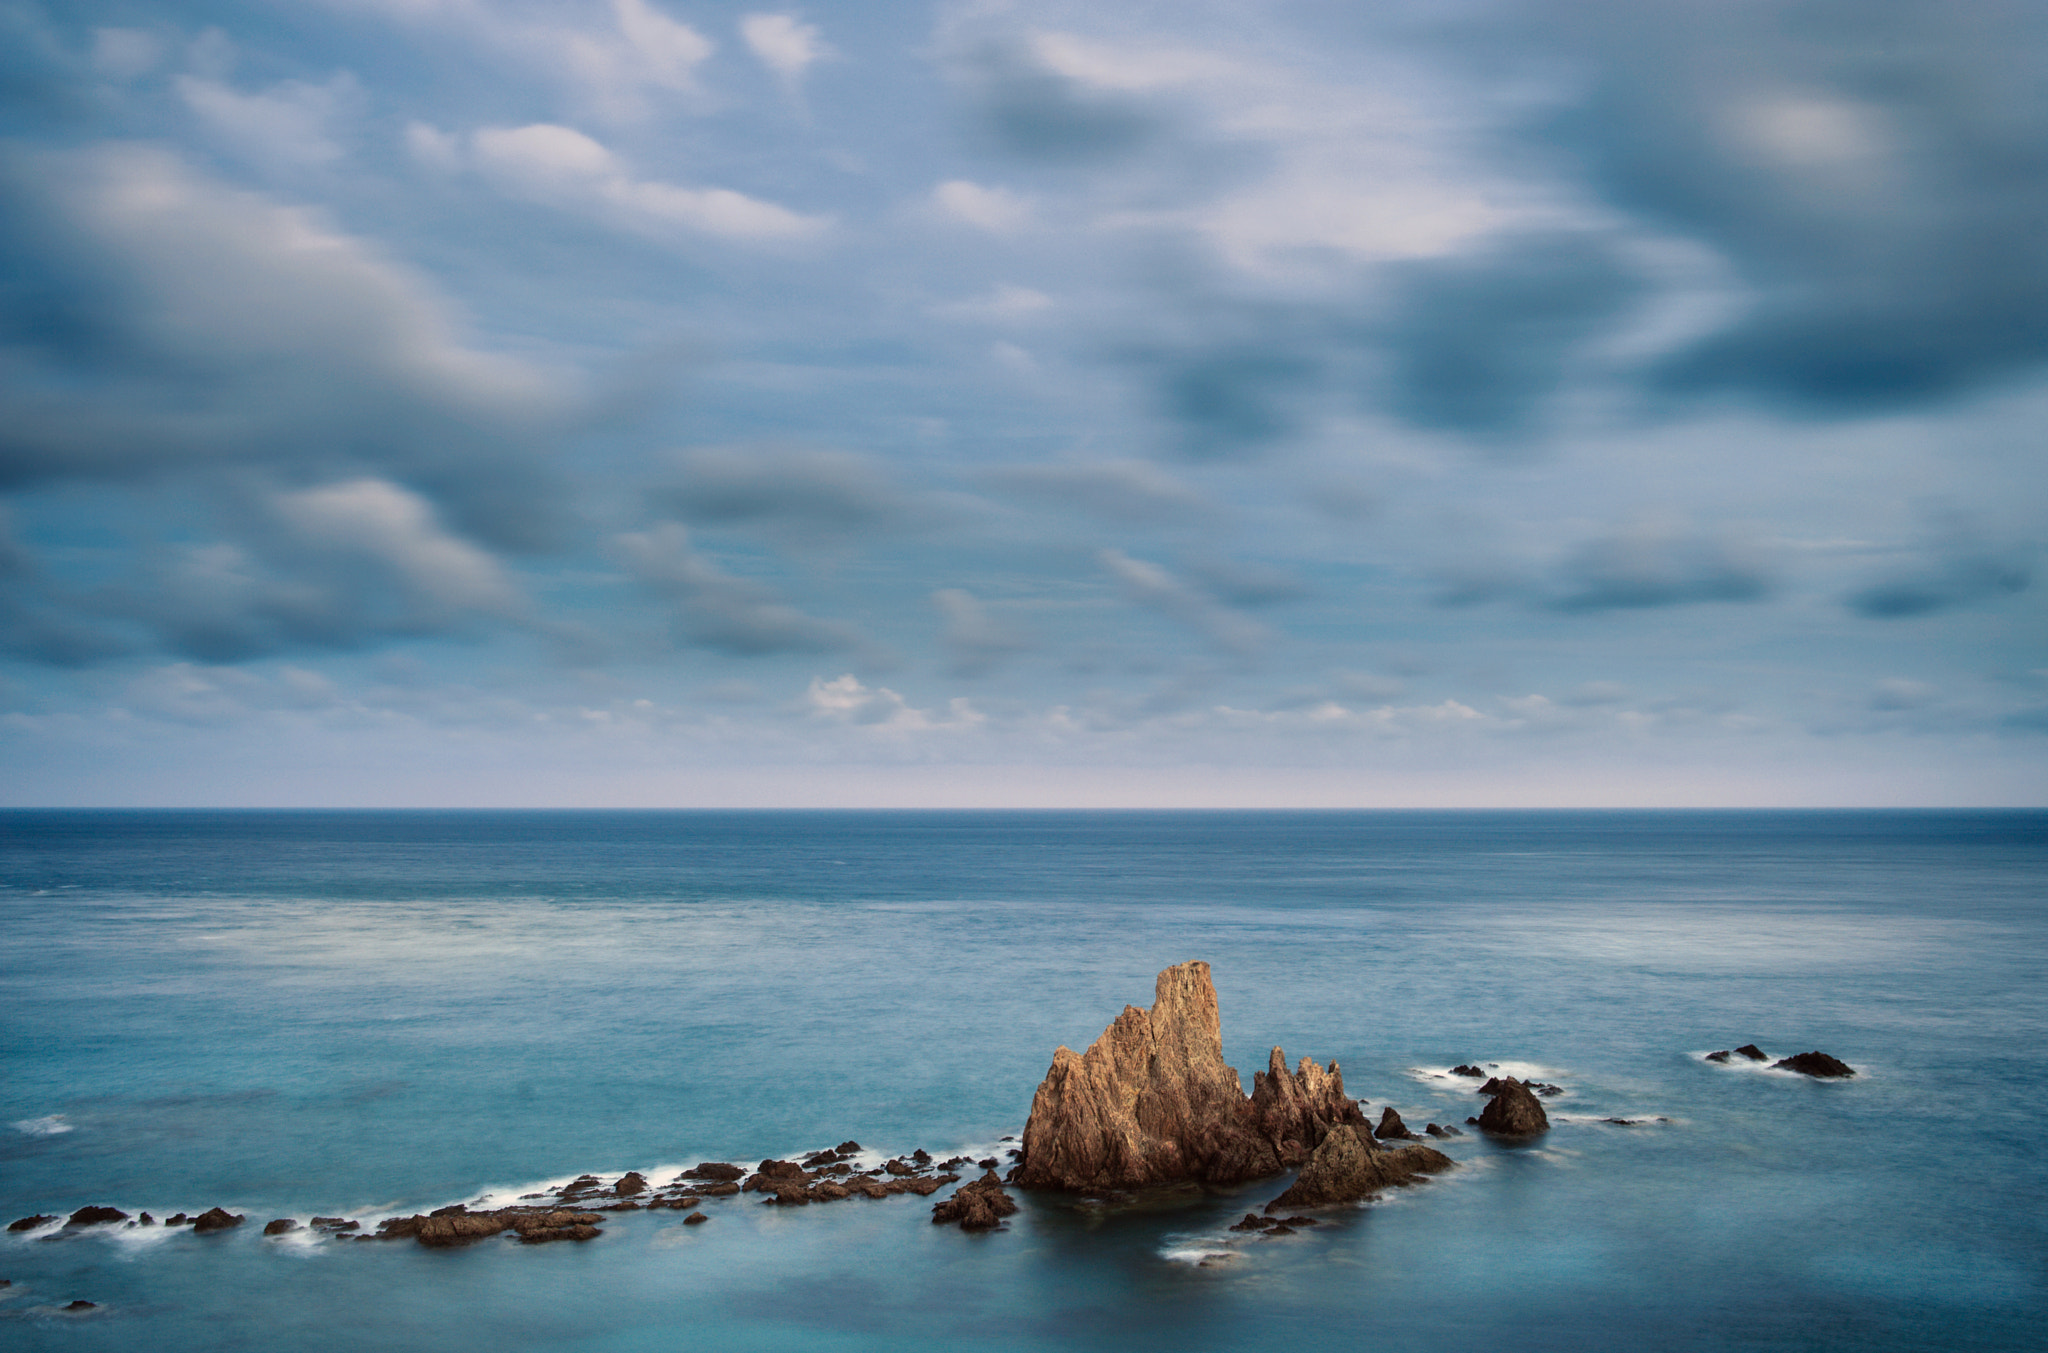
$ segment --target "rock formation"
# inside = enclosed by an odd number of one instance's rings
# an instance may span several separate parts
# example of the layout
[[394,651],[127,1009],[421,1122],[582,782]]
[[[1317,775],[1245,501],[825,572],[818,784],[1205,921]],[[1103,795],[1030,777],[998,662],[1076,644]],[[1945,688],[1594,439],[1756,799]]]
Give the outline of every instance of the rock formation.
[[88,1206],[79,1209],[69,1216],[66,1227],[80,1227],[116,1221],[126,1220],[129,1214],[108,1206]]
[[1488,1082],[1492,1097],[1477,1119],[1478,1125],[1487,1132],[1508,1136],[1528,1136],[1547,1131],[1549,1126],[1546,1113],[1538,1099],[1526,1085],[1511,1076]]
[[1384,1109],[1380,1123],[1373,1131],[1373,1135],[1377,1140],[1417,1139],[1417,1134],[1408,1129],[1396,1110],[1389,1106]]
[[246,1218],[239,1214],[231,1214],[219,1207],[215,1207],[193,1219],[193,1230],[197,1233],[206,1233],[234,1228],[242,1224]]
[[1816,1078],[1848,1078],[1856,1074],[1853,1068],[1828,1054],[1816,1050],[1795,1055],[1774,1063],[1772,1069],[1790,1070]]
[[1002,1218],[1015,1213],[1019,1206],[1003,1188],[1000,1178],[991,1170],[957,1190],[952,1197],[934,1206],[932,1220],[934,1224],[958,1223],[964,1230],[991,1230],[1000,1226]]
[[1753,1044],[1748,1044],[1735,1049],[1735,1053],[1753,1061],[1767,1061],[1767,1056],[1760,1048]]
[[1419,1175],[1440,1172],[1456,1164],[1446,1155],[1425,1145],[1384,1148],[1365,1129],[1345,1124],[1333,1128],[1319,1145],[1292,1186],[1265,1208],[1268,1213],[1289,1208],[1322,1206],[1359,1201],[1377,1194],[1389,1187],[1406,1184]]
[[54,1214],[35,1214],[18,1219],[10,1223],[6,1229],[10,1232],[23,1232],[35,1229],[60,1218]]
[[264,1227],[262,1233],[266,1236],[286,1234],[299,1229],[299,1223],[293,1218],[277,1218],[267,1223]]
[[1288,1072],[1278,1048],[1249,1099],[1235,1070],[1223,1062],[1216,997],[1207,963],[1194,961],[1167,968],[1156,981],[1154,1006],[1148,1011],[1129,1005],[1083,1055],[1061,1046],[1034,1097],[1018,1167],[1010,1179],[1028,1188],[1102,1192],[1189,1180],[1230,1185],[1277,1173],[1288,1157],[1303,1158],[1337,1122],[1364,1125],[1363,1114],[1344,1096],[1337,1066],[1324,1071],[1305,1059],[1297,1072]]

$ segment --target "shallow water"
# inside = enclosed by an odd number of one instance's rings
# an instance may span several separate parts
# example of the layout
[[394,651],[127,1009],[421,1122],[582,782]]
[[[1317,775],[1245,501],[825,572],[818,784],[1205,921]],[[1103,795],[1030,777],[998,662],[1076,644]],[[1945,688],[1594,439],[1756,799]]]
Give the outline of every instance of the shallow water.
[[[973,814],[0,813],[0,1211],[10,1217],[104,1203],[158,1215],[224,1204],[252,1222],[222,1237],[129,1230],[0,1238],[0,1340],[15,1348],[230,1348],[303,1338],[401,1346],[753,1349],[1265,1347],[1290,1337],[1422,1350],[1505,1338],[1533,1348],[2038,1348],[2048,1317],[2048,1167],[2030,1105],[2048,1022],[2048,813]],[[268,1217],[407,1212],[569,1176],[778,1155],[852,1138],[883,1151],[989,1149],[1018,1131],[1054,1045],[1084,1046],[1125,1003],[1149,1004],[1156,971],[1193,956],[1213,964],[1228,1056],[1248,1078],[1272,1046],[1343,1063],[1348,1089],[1420,1126],[1477,1112],[1470,1084],[1439,1074],[1455,1061],[1518,1063],[1565,1087],[1539,1145],[1452,1141],[1461,1170],[1294,1238],[1251,1239],[1224,1229],[1286,1182],[1116,1214],[1031,1197],[1006,1232],[977,1237],[934,1226],[915,1197],[786,1210],[730,1200],[686,1232],[677,1213],[619,1215],[587,1246],[486,1243],[456,1252],[256,1235]],[[1821,1047],[1863,1071],[1842,1085],[1700,1059],[1749,1040],[1778,1056]]]

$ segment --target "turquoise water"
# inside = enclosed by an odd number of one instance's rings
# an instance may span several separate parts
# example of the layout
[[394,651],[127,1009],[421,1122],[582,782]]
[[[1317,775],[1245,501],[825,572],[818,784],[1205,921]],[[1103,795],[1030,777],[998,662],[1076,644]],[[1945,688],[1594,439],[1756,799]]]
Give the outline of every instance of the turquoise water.
[[[0,1344],[16,1348],[221,1349],[303,1340],[459,1350],[542,1344],[585,1349],[1255,1348],[1295,1339],[1424,1350],[1505,1340],[1540,1349],[2041,1348],[2048,1317],[2048,1164],[2034,1104],[2048,1015],[2048,813],[995,814],[991,813],[0,813],[0,1171],[4,1218],[102,1203],[161,1215],[224,1204],[253,1223],[223,1237],[121,1230],[0,1238]],[[1055,1045],[1084,1046],[1125,1003],[1150,1004],[1153,974],[1189,957],[1213,964],[1228,1057],[1248,1078],[1271,1046],[1342,1063],[1349,1090],[1420,1125],[1477,1112],[1468,1084],[1436,1074],[1457,1061],[1494,1060],[1564,1086],[1539,1146],[1452,1142],[1461,1170],[1300,1237],[1252,1240],[1223,1229],[1286,1182],[1109,1215],[1031,1196],[1007,1231],[980,1237],[934,1227],[915,1197],[785,1210],[732,1201],[686,1232],[677,1214],[621,1214],[590,1244],[455,1250],[262,1238],[253,1222],[331,1212],[373,1219],[575,1175],[777,1156],[853,1137],[880,1151],[990,1152],[1018,1131]],[[1703,1063],[1703,1052],[1754,1040],[1774,1055],[1824,1048],[1864,1072],[1844,1085]]]

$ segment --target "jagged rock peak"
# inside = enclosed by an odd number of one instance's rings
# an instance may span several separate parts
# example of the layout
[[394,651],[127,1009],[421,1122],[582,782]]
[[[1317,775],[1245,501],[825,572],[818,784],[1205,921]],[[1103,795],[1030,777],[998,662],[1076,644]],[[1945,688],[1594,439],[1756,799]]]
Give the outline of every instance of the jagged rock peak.
[[1334,1059],[1326,1070],[1305,1056],[1295,1071],[1288,1071],[1281,1047],[1272,1048],[1267,1071],[1255,1073],[1251,1107],[1253,1126],[1272,1144],[1283,1167],[1300,1166],[1333,1127],[1341,1123],[1363,1126],[1368,1123],[1362,1111],[1344,1090],[1341,1070]]
[[1224,1185],[1276,1174],[1286,1159],[1303,1160],[1335,1122],[1364,1120],[1343,1093],[1340,1073],[1334,1064],[1326,1071],[1307,1059],[1291,1073],[1279,1048],[1248,1099],[1237,1072],[1223,1061],[1217,1000],[1208,964],[1193,960],[1161,971],[1150,1011],[1128,1005],[1083,1055],[1061,1046],[1033,1101],[1015,1181],[1027,1188],[1099,1191],[1192,1180]]

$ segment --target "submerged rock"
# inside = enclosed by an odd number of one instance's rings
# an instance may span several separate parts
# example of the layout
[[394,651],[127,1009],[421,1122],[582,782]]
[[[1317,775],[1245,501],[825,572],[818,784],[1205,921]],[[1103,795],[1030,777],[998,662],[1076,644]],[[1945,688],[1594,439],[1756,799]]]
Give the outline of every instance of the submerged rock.
[[1450,1124],[1440,1125],[1433,1122],[1426,1125],[1425,1131],[1429,1136],[1439,1138],[1459,1137],[1465,1135],[1460,1128]]
[[1857,1074],[1853,1068],[1828,1054],[1816,1050],[1795,1055],[1774,1063],[1772,1069],[1788,1070],[1817,1078],[1847,1078]]
[[196,1233],[209,1233],[233,1228],[242,1224],[246,1219],[244,1215],[229,1213],[219,1207],[215,1207],[193,1219],[193,1228]]
[[709,1219],[708,1215],[702,1212],[694,1212],[683,1220],[685,1225],[698,1225],[706,1223]]
[[987,1171],[979,1178],[961,1187],[949,1198],[933,1206],[933,1224],[958,1224],[965,1230],[991,1230],[1000,1226],[1002,1218],[1014,1214],[1018,1209],[1018,1204],[1002,1187],[1002,1182],[993,1171]]
[[1477,1123],[1484,1131],[1505,1136],[1527,1136],[1548,1131],[1547,1115],[1537,1098],[1525,1084],[1511,1077],[1490,1081],[1493,1097],[1478,1117]]
[[1128,1005],[1083,1055],[1061,1046],[1034,1097],[1019,1165],[1009,1178],[1027,1188],[1098,1192],[1186,1181],[1233,1185],[1282,1170],[1283,1152],[1311,1152],[1333,1121],[1363,1121],[1355,1105],[1343,1098],[1336,1066],[1325,1072],[1310,1062],[1290,1074],[1278,1049],[1254,1099],[1245,1095],[1237,1072],[1223,1062],[1216,996],[1207,963],[1194,961],[1168,968],[1157,976],[1154,1005],[1149,1011]]
[[67,1304],[63,1309],[67,1311],[80,1311],[96,1309],[98,1304],[87,1300],[77,1299]]
[[1293,1185],[1266,1207],[1267,1213],[1287,1208],[1323,1206],[1359,1201],[1376,1195],[1389,1187],[1406,1184],[1419,1175],[1441,1172],[1454,1166],[1453,1160],[1428,1146],[1381,1147],[1368,1131],[1346,1124],[1333,1128],[1314,1152]]

